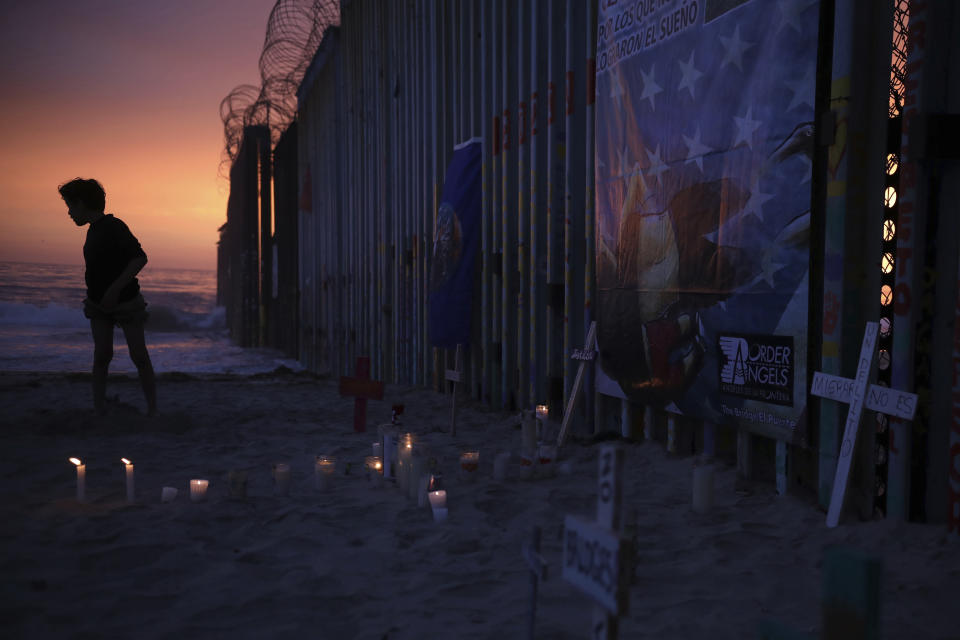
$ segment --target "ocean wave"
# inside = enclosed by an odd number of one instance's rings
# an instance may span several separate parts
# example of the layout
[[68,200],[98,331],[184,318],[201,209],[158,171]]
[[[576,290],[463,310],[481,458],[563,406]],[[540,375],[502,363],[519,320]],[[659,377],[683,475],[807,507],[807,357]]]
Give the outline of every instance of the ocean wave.
[[[42,306],[18,302],[0,302],[0,325],[5,326],[88,328],[90,323],[83,314],[82,308],[52,303]],[[148,306],[149,318],[146,325],[147,331],[170,332],[197,331],[211,331],[225,328],[225,308],[216,306],[212,311],[204,313],[190,312],[167,306],[152,304]]]

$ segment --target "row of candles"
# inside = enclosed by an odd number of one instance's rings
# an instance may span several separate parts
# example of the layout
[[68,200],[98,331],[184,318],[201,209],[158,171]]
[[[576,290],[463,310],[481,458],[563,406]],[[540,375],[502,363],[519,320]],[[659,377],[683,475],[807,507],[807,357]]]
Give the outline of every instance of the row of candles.
[[[371,481],[376,486],[382,485],[384,477],[395,479],[401,489],[408,492],[411,498],[418,498],[422,507],[426,496],[437,520],[446,518],[446,493],[439,485],[439,474],[425,474],[425,459],[413,453],[414,437],[412,433],[406,433],[397,438],[392,425],[383,425],[380,429],[380,440],[372,445],[372,455],[365,458],[365,467]],[[536,462],[548,475],[552,475],[552,462],[556,454],[556,446],[538,443],[537,425],[530,420],[523,423],[520,462],[520,474],[522,478],[531,477]],[[326,491],[331,487],[336,470],[336,459],[317,455],[315,463],[315,488]],[[280,495],[287,495],[290,483],[290,466],[284,463],[278,463],[272,466],[275,490]],[[479,469],[479,451],[472,450],[460,453],[461,476],[468,481]],[[246,494],[246,473],[233,471],[229,474],[230,492],[236,498]],[[128,458],[121,458],[125,471],[127,501],[133,503],[135,498],[134,465]],[[210,481],[204,479],[191,479],[189,483],[191,501],[197,502],[205,500]],[[85,466],[80,459],[72,457],[68,460],[76,466],[77,478],[77,501],[85,502]],[[493,475],[495,480],[505,480],[510,453],[502,452],[495,457]],[[168,502],[177,496],[177,488],[164,487],[161,496],[162,502]],[[536,408],[537,422],[546,418],[548,407],[539,404]]]

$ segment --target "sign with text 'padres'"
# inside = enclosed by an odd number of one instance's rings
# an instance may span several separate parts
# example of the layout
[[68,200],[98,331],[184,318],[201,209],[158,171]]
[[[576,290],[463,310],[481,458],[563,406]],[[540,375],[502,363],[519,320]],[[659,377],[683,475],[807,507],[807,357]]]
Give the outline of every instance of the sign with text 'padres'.
[[596,523],[590,522],[568,515],[565,520],[563,578],[594,599],[600,608],[594,615],[594,637],[609,638],[616,636],[616,622],[609,614],[619,615],[626,612],[628,604],[628,590],[632,569],[632,544],[620,537],[622,490],[621,474],[623,463],[623,451],[615,446],[607,445],[600,449]]

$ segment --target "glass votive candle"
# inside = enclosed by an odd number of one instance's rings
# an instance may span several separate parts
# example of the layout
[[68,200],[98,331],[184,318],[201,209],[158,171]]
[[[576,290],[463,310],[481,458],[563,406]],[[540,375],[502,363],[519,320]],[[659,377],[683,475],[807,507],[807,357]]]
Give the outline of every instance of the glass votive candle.
[[190,479],[190,496],[192,502],[200,502],[205,500],[207,491],[209,485],[209,481],[205,479]]
[[470,479],[474,477],[479,466],[479,451],[467,451],[460,454],[460,461],[461,477],[465,479]]
[[365,468],[367,472],[369,480],[373,486],[378,487],[382,485],[383,464],[381,458],[377,456],[369,456],[365,458]]
[[428,493],[428,498],[431,508],[435,510],[441,508],[446,508],[447,491],[443,490],[436,490]]
[[331,488],[335,474],[336,463],[334,458],[322,456],[317,456],[315,462],[315,488],[321,491],[325,491]]

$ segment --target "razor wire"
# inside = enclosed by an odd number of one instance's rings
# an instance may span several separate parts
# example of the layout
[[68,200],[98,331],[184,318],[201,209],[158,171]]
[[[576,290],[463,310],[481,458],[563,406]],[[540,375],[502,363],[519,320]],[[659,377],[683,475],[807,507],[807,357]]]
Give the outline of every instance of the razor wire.
[[297,104],[296,93],[304,74],[328,27],[340,25],[340,0],[277,0],[269,15],[263,46],[259,60],[260,85],[242,84],[231,90],[220,103],[219,111],[224,127],[224,148],[221,169],[236,159],[242,139],[244,126],[266,125],[270,131],[271,145],[275,145],[283,131],[289,126],[295,116]]

